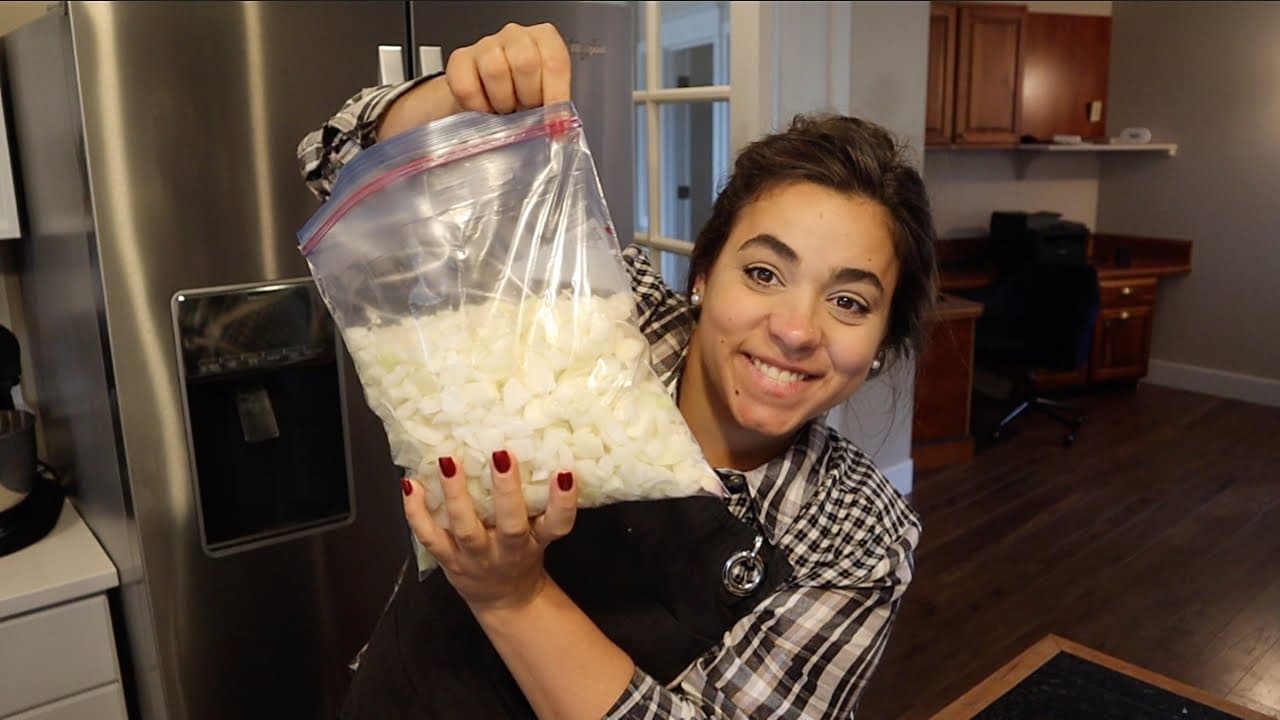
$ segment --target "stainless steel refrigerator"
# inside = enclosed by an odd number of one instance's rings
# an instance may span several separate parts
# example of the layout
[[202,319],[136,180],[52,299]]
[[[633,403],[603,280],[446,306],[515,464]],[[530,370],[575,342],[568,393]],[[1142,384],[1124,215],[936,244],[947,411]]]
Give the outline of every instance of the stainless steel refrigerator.
[[573,48],[574,92],[621,238],[631,236],[633,17],[628,3],[265,2],[75,3],[55,7],[4,39],[26,233],[21,280],[46,459],[66,476],[78,508],[119,569],[122,584],[111,599],[131,714],[146,720],[334,717],[348,682],[348,666],[382,609],[408,547],[397,482],[381,426],[366,406],[351,364],[315,294],[293,235],[318,206],[298,178],[295,144],[359,88],[377,84],[380,72],[411,76],[507,21],[556,23]]

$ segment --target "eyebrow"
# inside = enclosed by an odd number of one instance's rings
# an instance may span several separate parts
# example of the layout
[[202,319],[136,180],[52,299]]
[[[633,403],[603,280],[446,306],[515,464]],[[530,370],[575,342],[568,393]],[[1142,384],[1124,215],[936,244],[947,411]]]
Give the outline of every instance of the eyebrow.
[[[754,247],[762,247],[771,251],[787,262],[793,264],[799,262],[799,257],[795,250],[775,236],[767,233],[761,233],[745,241],[738,249],[739,254]],[[882,282],[875,273],[864,269],[849,267],[843,267],[832,271],[831,279],[832,284],[840,284],[864,282],[869,283],[883,294],[884,288]]]

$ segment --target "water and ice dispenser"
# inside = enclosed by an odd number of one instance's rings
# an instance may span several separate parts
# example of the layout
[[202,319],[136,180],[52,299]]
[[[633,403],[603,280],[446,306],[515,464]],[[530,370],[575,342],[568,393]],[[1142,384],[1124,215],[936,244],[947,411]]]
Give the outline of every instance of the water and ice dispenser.
[[352,521],[355,509],[343,414],[340,359],[334,325],[312,282],[303,281],[185,291],[175,294],[172,304],[182,382],[189,453],[204,551],[212,555],[222,555],[315,532]]

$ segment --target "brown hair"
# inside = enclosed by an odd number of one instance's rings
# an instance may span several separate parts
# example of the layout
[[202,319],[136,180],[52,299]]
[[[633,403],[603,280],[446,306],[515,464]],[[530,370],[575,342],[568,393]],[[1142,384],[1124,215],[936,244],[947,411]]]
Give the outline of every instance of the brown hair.
[[936,235],[929,202],[921,176],[907,161],[905,150],[884,128],[864,120],[836,114],[796,115],[788,130],[754,140],[737,156],[732,173],[713,205],[712,214],[697,236],[690,258],[689,291],[698,277],[707,275],[725,244],[741,210],[769,190],[789,182],[804,181],[877,202],[887,210],[900,275],[891,301],[889,322],[882,347],[889,356],[899,357],[922,349],[926,332],[925,322],[935,301],[936,273],[934,246]]

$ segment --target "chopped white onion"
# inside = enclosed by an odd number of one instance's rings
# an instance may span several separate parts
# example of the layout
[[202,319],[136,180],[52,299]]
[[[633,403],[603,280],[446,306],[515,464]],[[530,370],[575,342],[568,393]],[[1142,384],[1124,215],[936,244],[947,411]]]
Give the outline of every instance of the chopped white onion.
[[[428,504],[437,523],[449,527],[434,469],[436,458],[450,454],[461,461],[478,514],[492,523],[493,507],[488,464],[491,451],[509,448],[519,461],[528,510],[534,515],[545,508],[551,480],[559,470],[571,470],[579,487],[579,506],[588,507],[621,501],[720,493],[720,484],[669,395],[648,365],[648,345],[630,319],[632,298],[622,293],[607,297],[562,295],[553,302],[533,297],[521,303],[497,300],[388,324],[348,328],[343,332],[370,405],[383,421],[395,463],[410,469],[428,488]],[[419,554],[420,570],[434,564]]]

